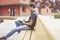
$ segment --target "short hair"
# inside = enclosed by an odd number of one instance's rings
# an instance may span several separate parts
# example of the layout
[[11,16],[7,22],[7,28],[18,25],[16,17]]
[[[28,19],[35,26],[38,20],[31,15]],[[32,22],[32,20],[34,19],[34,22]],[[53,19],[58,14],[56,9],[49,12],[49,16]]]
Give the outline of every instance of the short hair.
[[28,6],[35,8],[35,4],[31,4]]

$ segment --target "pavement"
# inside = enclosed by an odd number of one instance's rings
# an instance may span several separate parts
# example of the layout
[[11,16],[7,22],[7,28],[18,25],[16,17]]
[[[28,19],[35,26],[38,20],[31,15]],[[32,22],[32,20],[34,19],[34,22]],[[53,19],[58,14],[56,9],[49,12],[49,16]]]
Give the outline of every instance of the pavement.
[[53,38],[55,40],[60,40],[60,19],[55,19],[54,16],[50,15],[38,15],[38,16],[42,22],[45,26],[45,27],[50,34]]

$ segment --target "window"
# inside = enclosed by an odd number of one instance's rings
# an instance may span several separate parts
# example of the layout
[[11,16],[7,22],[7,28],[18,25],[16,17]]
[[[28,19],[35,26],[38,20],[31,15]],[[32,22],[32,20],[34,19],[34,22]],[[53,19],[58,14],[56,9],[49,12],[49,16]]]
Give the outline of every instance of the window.
[[34,0],[30,0],[30,2],[34,2]]
[[26,12],[26,6],[24,4],[22,7],[22,12]]

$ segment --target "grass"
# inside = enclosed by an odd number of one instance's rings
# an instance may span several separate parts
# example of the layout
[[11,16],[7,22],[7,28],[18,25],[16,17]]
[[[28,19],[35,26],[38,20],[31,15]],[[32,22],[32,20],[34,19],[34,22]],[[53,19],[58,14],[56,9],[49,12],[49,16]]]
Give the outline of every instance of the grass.
[[60,13],[57,13],[55,14],[54,15],[55,18],[60,18]]

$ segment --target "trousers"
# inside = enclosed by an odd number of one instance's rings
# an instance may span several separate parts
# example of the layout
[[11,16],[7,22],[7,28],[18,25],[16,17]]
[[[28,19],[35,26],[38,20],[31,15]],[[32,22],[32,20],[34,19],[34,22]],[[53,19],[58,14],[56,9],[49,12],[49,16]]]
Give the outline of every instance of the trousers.
[[13,29],[4,36],[5,38],[9,38],[11,36],[16,32],[21,32],[21,30],[30,30],[32,28],[28,27],[30,26],[24,25],[19,21],[15,21],[16,26],[17,27]]

